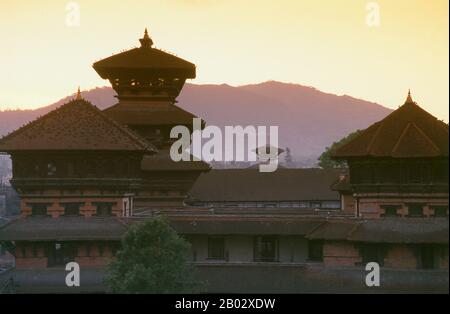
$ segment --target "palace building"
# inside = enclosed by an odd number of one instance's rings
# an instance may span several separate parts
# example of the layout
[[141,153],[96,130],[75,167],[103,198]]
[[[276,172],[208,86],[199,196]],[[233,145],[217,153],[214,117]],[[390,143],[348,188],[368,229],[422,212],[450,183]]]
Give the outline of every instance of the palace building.
[[[146,30],[140,47],[125,51],[94,63],[93,67],[102,78],[108,79],[117,93],[118,103],[102,111],[81,97],[80,91],[71,101],[0,139],[0,152],[9,154],[13,162],[13,176],[11,183],[21,199],[21,215],[0,225],[0,241],[3,253],[7,250],[14,258],[13,278],[17,292],[106,292],[104,280],[108,264],[120,248],[120,240],[131,224],[161,215],[166,216],[172,227],[192,244],[192,262],[207,285],[208,292],[267,292],[371,292],[364,282],[365,263],[376,262],[383,268],[383,286],[377,291],[412,292],[448,292],[448,126],[419,107],[408,94],[406,103],[385,118],[364,130],[354,139],[336,151],[333,157],[347,161],[348,169],[279,169],[272,173],[259,172],[257,168],[222,170],[211,170],[208,164],[201,161],[173,162],[168,153],[171,145],[170,130],[178,124],[191,128],[194,115],[179,108],[175,102],[186,80],[196,78],[195,64],[153,47],[153,42]],[[79,263],[82,271],[80,287],[65,287],[65,266],[70,260]]]

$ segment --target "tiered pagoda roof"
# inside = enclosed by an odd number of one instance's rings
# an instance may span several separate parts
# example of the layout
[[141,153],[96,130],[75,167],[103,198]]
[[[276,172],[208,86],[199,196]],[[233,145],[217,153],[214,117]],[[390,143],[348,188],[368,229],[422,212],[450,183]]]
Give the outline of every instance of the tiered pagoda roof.
[[449,129],[447,124],[439,120],[417,105],[412,99],[409,92],[408,97],[403,105],[382,120],[372,125],[363,131],[354,139],[341,147],[334,152],[334,158],[369,157],[415,158],[432,157],[448,157],[449,149]]
[[193,114],[184,110],[177,106],[165,102],[153,103],[150,105],[147,103],[134,102],[136,103],[131,103],[123,104],[119,103],[104,110],[105,114],[117,121],[125,125],[140,126],[146,126],[153,125],[151,126],[164,125],[191,125],[193,120],[196,116]]
[[19,151],[32,151],[36,150],[51,151],[60,150],[95,151],[135,151],[152,153],[157,151],[155,147],[137,134],[113,120],[89,102],[85,100],[78,94],[77,98],[69,102],[0,139],[0,151],[8,152]]
[[195,78],[196,74],[196,69],[194,64],[187,61],[174,55],[152,47],[153,43],[152,39],[150,38],[146,28],[143,39],[140,39],[141,47],[131,49],[101,60],[93,64],[94,68],[103,79],[108,79],[112,77],[128,77],[132,78],[154,76],[178,76],[186,78]]

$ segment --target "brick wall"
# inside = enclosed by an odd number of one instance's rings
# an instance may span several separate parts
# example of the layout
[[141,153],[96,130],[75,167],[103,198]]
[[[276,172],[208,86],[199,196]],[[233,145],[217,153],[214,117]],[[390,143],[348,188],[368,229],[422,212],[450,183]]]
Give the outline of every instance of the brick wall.
[[97,207],[93,203],[115,203],[112,207],[111,214],[115,216],[122,216],[123,212],[123,204],[124,198],[106,198],[96,197],[88,198],[90,197],[78,198],[59,198],[61,197],[53,198],[43,197],[41,198],[25,198],[21,200],[21,216],[24,217],[30,216],[32,213],[32,208],[28,204],[35,203],[42,203],[51,204],[47,209],[47,214],[53,218],[57,218],[64,215],[64,203],[85,203],[80,208],[80,214],[86,217],[90,217],[96,214]]
[[23,257],[25,258],[20,257],[20,258],[16,257],[15,264],[16,269],[42,269],[47,268],[47,257]]
[[384,266],[389,268],[412,269],[417,269],[417,259],[414,247],[410,246],[402,245],[392,245],[387,251],[384,260]]
[[353,243],[341,241],[333,241],[324,243],[323,250],[323,261],[325,266],[355,266],[356,263],[361,262],[361,258],[358,250],[353,244]]
[[[422,198],[407,196],[404,198],[364,198],[359,200],[359,210],[361,217],[366,218],[380,218],[385,214],[384,205],[394,205],[398,206],[397,211],[397,217],[409,217],[409,204],[423,204],[423,217],[434,217],[434,211],[433,206],[448,206],[448,199],[446,200],[441,199],[437,198]],[[407,203],[405,203],[405,198],[407,199]]]

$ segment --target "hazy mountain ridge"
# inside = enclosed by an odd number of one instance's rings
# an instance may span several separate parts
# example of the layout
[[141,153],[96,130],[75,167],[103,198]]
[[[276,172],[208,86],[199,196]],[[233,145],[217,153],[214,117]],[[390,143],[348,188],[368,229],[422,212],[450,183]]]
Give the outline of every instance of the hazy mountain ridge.
[[[270,81],[263,83],[233,87],[225,84],[217,85],[210,84],[206,85],[186,84],[178,99],[178,105],[184,109],[192,112],[205,120],[207,124],[220,126],[229,125],[279,125],[279,147],[290,147],[294,157],[299,156],[318,155],[330,144],[357,129],[362,129],[388,115],[392,110],[375,103],[365,101],[348,96],[339,96],[322,92],[314,88],[300,85]],[[0,111],[0,135],[4,135],[11,131],[67,102],[75,96],[71,95],[53,104],[34,110],[14,110]],[[106,108],[116,103],[115,92],[109,87],[100,87],[82,93],[83,97],[101,109]]]

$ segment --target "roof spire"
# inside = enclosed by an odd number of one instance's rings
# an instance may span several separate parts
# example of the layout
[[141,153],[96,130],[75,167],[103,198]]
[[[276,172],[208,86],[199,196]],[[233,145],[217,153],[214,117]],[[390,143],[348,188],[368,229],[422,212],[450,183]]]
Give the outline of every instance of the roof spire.
[[148,33],[148,31],[146,27],[145,29],[143,38],[139,39],[142,48],[151,48],[151,47],[153,44],[153,42]]
[[79,86],[78,88],[75,100],[81,100],[82,98],[80,88]]
[[405,102],[406,103],[414,103],[413,98],[412,100],[410,89],[408,89],[408,93],[407,98]]

